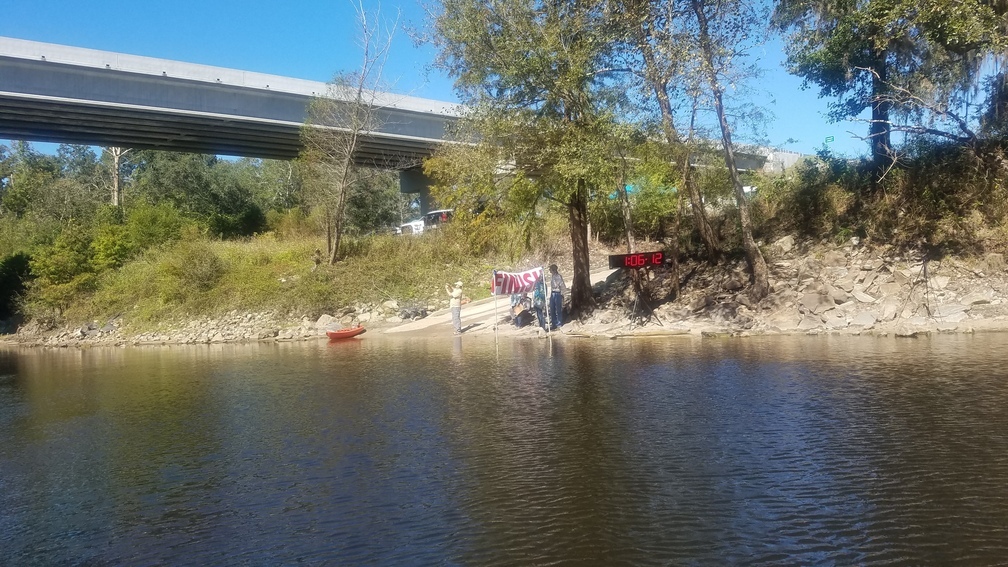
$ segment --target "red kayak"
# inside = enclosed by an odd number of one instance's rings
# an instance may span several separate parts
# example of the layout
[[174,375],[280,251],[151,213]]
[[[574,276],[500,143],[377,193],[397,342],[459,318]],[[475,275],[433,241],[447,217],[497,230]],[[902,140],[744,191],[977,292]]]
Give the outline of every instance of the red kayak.
[[358,325],[357,327],[350,327],[337,330],[327,330],[326,333],[330,340],[350,338],[356,336],[365,332],[367,330],[362,326]]

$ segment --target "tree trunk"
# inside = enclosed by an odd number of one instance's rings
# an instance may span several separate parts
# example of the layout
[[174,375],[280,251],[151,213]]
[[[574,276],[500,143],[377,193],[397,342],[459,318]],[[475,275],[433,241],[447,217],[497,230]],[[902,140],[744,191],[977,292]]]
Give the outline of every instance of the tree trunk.
[[892,163],[890,114],[892,103],[888,95],[887,72],[887,50],[883,50],[877,55],[875,71],[872,76],[872,117],[869,131],[874,175],[872,181],[874,186],[879,182]]
[[[700,234],[701,238],[708,250],[708,258],[715,263],[720,256],[720,244],[714,230],[707,217],[699,190],[693,181],[690,160],[690,149],[689,144],[682,144],[674,127],[672,111],[666,86],[654,84],[653,88],[659,103],[663,128],[667,142],[671,148],[681,147],[684,155],[678,160],[681,164],[681,176],[682,186],[687,192],[695,225]],[[693,115],[695,119],[695,105]]]
[[123,204],[121,174],[121,167],[122,157],[131,150],[118,147],[110,147],[109,152],[113,160],[112,171],[111,203],[113,207],[121,208]]
[[574,317],[588,312],[595,304],[590,281],[590,263],[587,233],[588,221],[587,190],[584,180],[578,180],[576,189],[571,196],[568,205],[570,231],[572,244],[574,273],[570,288],[571,312]]
[[735,158],[730,126],[727,120],[723,102],[723,91],[716,75],[714,64],[713,49],[709,35],[706,15],[697,0],[693,0],[692,5],[698,20],[700,45],[703,51],[704,64],[707,74],[707,79],[712,92],[721,132],[726,166],[729,171],[735,194],[736,202],[739,213],[743,243],[752,277],[752,298],[757,302],[769,294],[768,270],[765,260],[752,235],[752,226],[747,199],[739,175]]
[[621,161],[622,169],[620,181],[620,185],[617,189],[620,201],[622,216],[627,247],[627,252],[632,253],[636,252],[635,241],[633,231],[631,208],[627,192],[626,171],[626,160],[625,156],[621,156]]

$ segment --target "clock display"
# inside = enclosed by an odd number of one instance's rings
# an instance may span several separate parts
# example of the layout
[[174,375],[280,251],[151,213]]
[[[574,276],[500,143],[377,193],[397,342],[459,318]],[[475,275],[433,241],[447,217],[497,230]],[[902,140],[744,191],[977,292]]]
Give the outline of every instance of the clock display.
[[661,265],[664,261],[664,252],[652,252],[629,254],[609,255],[609,268],[640,268]]

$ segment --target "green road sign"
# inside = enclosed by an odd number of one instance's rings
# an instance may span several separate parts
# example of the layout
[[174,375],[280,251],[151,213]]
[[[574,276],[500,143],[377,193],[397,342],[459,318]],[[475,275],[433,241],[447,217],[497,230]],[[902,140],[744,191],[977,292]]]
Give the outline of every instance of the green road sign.
[[829,136],[825,138],[825,143],[829,143],[834,142],[835,139],[834,136]]

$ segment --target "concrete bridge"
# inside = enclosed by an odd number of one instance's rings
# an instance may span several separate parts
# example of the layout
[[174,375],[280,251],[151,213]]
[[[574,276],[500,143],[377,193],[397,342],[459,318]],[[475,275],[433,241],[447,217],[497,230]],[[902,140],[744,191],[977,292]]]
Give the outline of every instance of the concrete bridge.
[[[35,141],[139,148],[279,159],[294,159],[301,148],[300,131],[310,99],[327,94],[328,85],[324,83],[196,64],[0,37],[0,138]],[[356,161],[360,164],[401,169],[416,168],[444,139],[446,128],[460,114],[456,104],[387,93],[373,93],[378,109],[377,126],[365,133]],[[421,182],[415,169],[408,178]]]

